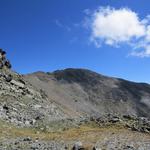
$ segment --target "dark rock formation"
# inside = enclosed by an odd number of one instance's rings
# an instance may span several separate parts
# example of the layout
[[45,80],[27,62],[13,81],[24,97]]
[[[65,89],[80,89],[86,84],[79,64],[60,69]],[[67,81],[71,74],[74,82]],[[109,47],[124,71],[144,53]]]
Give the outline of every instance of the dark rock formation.
[[11,70],[10,72],[11,66],[12,68],[10,61],[9,63],[9,59],[8,61],[6,57],[6,52],[4,50],[0,49],[0,76],[4,78],[6,78],[4,79],[8,82],[10,82],[12,79]]
[[11,69],[11,65],[9,61],[9,60],[6,59],[6,52],[4,50],[0,49],[0,69],[3,69],[5,67],[9,69]]

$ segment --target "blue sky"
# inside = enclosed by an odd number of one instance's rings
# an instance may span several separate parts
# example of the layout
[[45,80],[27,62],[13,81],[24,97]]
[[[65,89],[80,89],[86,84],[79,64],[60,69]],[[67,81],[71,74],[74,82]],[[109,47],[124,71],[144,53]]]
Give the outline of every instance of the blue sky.
[[[150,13],[149,0],[136,1],[138,0],[0,0],[0,16],[1,20],[0,25],[0,47],[6,50],[8,54],[8,57],[12,63],[14,70],[20,73],[28,73],[38,71],[53,71],[58,69],[71,68],[69,67],[78,68],[86,68],[105,75],[123,78],[134,81],[150,83],[150,68],[149,70],[150,63],[150,59],[147,47],[149,47],[149,41],[143,46],[139,47],[145,55],[139,55],[139,53],[135,55],[130,55],[135,48],[135,45],[140,45],[140,41],[144,41],[146,36],[148,35],[147,30],[143,33],[135,31],[135,32],[125,36],[128,40],[116,41],[115,37],[119,37],[114,31],[111,38],[105,31],[102,38],[101,32],[92,36],[94,29],[90,26],[94,21],[97,23],[96,18],[93,18],[95,12],[98,17],[102,15],[102,7],[104,11],[109,10],[109,14],[107,16],[114,12],[122,13],[124,8],[126,12],[130,11],[129,16],[131,15],[131,19],[137,17],[133,14],[138,14],[138,23],[142,23],[142,20],[146,18]],[[148,28],[149,20],[147,18],[147,24],[138,25],[137,30],[141,27]],[[106,22],[105,30],[113,26],[107,27],[107,18],[104,18]],[[101,30],[102,29],[98,22],[97,30]],[[130,42],[136,37],[139,41]],[[95,41],[99,43],[100,46],[96,46]],[[94,42],[90,41],[93,36]],[[106,44],[108,40],[110,44]],[[125,29],[129,26],[125,26]]]

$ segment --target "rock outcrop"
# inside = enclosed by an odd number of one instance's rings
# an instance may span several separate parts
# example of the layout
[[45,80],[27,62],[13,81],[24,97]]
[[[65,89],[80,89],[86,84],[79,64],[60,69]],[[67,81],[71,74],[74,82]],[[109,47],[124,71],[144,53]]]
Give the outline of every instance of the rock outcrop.
[[31,84],[24,80],[23,76],[11,70],[11,65],[7,59],[6,58],[6,54],[7,53],[2,50],[0,50],[0,67],[1,65],[0,72],[0,119],[5,120],[19,126],[34,126],[39,124],[42,122],[46,123],[51,121],[58,120],[65,118],[66,116],[60,108],[54,102],[49,99],[48,98],[44,91],[40,90],[38,90],[31,85]]
[[11,64],[10,64],[9,60],[6,59],[6,52],[4,50],[0,49],[0,69],[6,68],[10,69],[11,68]]

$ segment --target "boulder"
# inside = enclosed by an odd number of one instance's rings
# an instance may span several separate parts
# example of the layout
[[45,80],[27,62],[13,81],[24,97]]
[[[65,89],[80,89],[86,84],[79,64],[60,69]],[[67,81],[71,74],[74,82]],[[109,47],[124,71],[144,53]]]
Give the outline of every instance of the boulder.
[[73,150],[85,150],[85,148],[83,146],[82,142],[79,141],[75,143],[72,149]]
[[25,85],[22,83],[15,80],[11,80],[11,82],[12,84],[17,86],[21,88],[24,88]]
[[114,123],[120,122],[121,120],[119,117],[115,116],[113,117],[109,120],[109,122]]
[[5,62],[5,66],[9,69],[11,69],[12,66],[10,62],[8,61],[10,60],[6,60]]
[[12,80],[12,75],[10,74],[8,75],[6,75],[4,76],[6,81],[9,82],[13,81]]

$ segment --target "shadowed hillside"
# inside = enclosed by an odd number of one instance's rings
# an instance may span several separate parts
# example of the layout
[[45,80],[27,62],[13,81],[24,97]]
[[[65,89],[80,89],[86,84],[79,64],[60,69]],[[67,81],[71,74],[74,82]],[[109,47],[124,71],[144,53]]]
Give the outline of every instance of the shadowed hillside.
[[149,110],[150,112],[150,85],[145,83],[137,83],[124,80],[115,78],[107,77],[91,71],[84,69],[73,69],[69,68],[71,69],[60,70],[50,73],[38,72],[25,76],[25,79],[32,84],[36,88],[44,90],[50,99],[54,101],[59,104],[74,115],[99,115],[111,113],[120,114],[122,115],[127,114],[133,115],[140,116],[150,117]]

